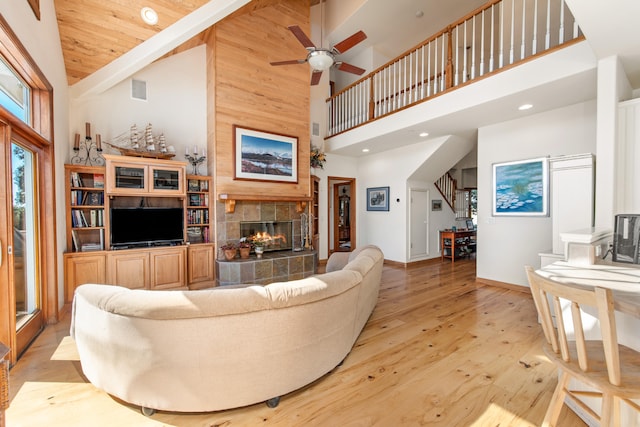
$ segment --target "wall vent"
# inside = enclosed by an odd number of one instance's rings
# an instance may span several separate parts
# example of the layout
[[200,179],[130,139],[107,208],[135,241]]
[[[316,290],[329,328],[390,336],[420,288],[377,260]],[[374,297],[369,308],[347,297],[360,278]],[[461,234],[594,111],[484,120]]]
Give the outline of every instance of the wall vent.
[[146,101],[147,99],[147,94],[146,81],[131,79],[131,95],[133,99],[143,100]]
[[312,125],[312,135],[315,136],[319,136],[320,134],[319,123],[315,122],[313,122]]

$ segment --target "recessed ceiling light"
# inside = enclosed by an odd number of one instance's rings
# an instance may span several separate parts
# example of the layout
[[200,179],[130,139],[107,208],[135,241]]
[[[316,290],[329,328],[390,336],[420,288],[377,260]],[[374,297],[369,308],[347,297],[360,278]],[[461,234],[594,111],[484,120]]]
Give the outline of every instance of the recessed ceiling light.
[[418,135],[421,137],[426,137],[430,134],[427,132],[422,132]]
[[141,17],[144,22],[150,25],[155,25],[158,21],[158,17],[157,12],[153,9],[149,7],[143,7],[141,10]]
[[370,149],[366,148],[363,148],[362,151],[363,153],[367,153],[370,152]]
[[424,16],[424,12],[421,10],[417,10],[415,14],[416,18],[422,18]]
[[518,107],[518,109],[522,111],[527,110],[532,108],[534,106],[531,104],[524,104]]

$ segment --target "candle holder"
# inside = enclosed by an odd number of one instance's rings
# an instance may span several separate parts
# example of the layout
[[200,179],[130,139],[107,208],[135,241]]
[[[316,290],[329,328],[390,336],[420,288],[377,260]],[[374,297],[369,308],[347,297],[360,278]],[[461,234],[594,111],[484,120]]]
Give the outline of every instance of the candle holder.
[[190,162],[193,168],[193,175],[199,175],[198,169],[199,165],[205,161],[206,157],[204,154],[200,155],[194,153],[193,155],[187,154],[185,154],[185,158]]
[[86,137],[82,143],[77,141],[73,148],[74,154],[71,159],[71,164],[81,164],[93,166],[104,166],[105,161],[102,155],[102,147],[99,145],[93,142],[91,137]]

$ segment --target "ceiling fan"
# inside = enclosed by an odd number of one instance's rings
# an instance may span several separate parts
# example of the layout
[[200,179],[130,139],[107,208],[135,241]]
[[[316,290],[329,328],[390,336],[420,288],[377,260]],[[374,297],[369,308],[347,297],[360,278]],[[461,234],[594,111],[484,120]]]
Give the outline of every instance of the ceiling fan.
[[340,61],[336,60],[336,56],[345,52],[353,47],[367,38],[366,34],[362,31],[359,31],[342,41],[336,44],[330,49],[320,47],[316,47],[299,26],[294,25],[287,27],[309,52],[305,59],[271,62],[273,66],[284,65],[309,63],[313,71],[311,79],[311,85],[318,85],[323,71],[328,70],[331,66],[335,66],[339,70],[359,75],[363,74],[365,70],[356,66]]

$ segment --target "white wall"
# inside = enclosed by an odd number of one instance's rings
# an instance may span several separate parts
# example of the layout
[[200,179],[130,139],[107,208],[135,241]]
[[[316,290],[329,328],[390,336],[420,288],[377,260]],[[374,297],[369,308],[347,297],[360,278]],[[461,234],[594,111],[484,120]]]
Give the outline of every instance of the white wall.
[[[147,123],[152,123],[154,136],[164,133],[167,145],[173,145],[177,153],[174,160],[184,161],[185,148],[196,146],[204,148],[207,142],[206,125],[207,102],[206,95],[206,47],[202,45],[154,63],[135,74],[132,78],[145,81],[147,89],[147,102],[131,98],[131,78],[127,79],[97,96],[71,100],[71,111],[69,121],[70,134],[80,133],[83,139],[85,131],[85,122],[90,122],[94,139],[96,133],[100,134],[103,141],[110,141],[123,134],[129,135],[131,125],[136,124],[141,136]],[[68,160],[72,154],[70,137],[65,159]],[[200,174],[207,174],[206,162],[199,167]],[[104,150],[109,153],[120,154],[116,149]],[[188,174],[193,170],[188,166]]]
[[478,216],[477,277],[507,283],[528,286],[524,271],[524,265],[539,266],[538,252],[550,251],[552,245],[552,226],[551,217],[492,217],[492,163],[548,156],[585,153],[596,153],[596,102],[590,101],[543,113],[482,128],[478,131]]
[[39,68],[53,87],[53,125],[54,131],[56,182],[55,189],[59,203],[56,207],[57,241],[58,253],[58,293],[59,307],[62,307],[64,300],[64,273],[62,252],[65,246],[65,207],[63,202],[64,198],[64,163],[67,157],[68,129],[68,88],[56,18],[53,0],[40,0],[41,21],[37,20],[26,0],[22,1],[0,1],[0,12]]
[[[356,207],[357,211],[357,245],[374,244],[380,247],[383,251],[386,259],[403,263],[408,261],[408,218],[409,179],[415,171],[421,167],[425,161],[443,145],[447,142],[448,137],[443,137],[359,158],[358,162]],[[390,187],[389,211],[366,211],[366,191],[368,187]],[[424,188],[424,180],[412,179],[412,184]],[[432,191],[432,198],[436,194]]]

